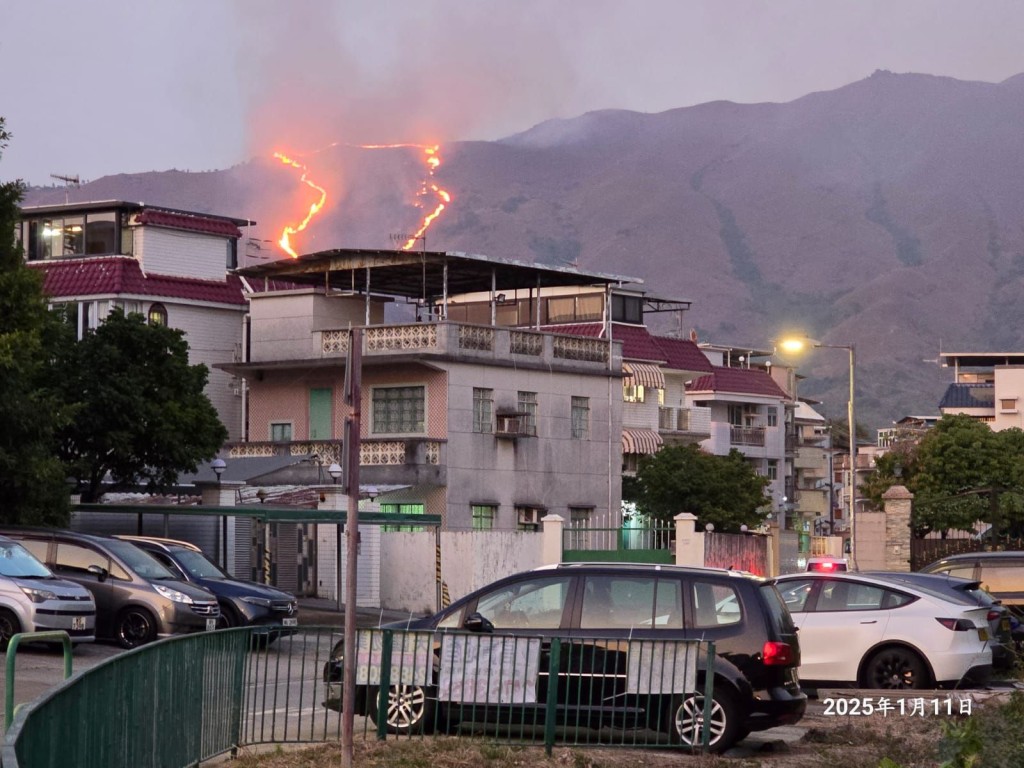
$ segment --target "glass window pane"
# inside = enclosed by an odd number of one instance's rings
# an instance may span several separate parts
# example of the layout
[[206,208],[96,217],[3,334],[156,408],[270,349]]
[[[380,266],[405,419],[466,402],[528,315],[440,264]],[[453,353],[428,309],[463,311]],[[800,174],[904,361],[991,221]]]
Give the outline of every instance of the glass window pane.
[[703,582],[694,582],[692,594],[694,610],[695,627],[714,627],[739,623],[742,619],[742,606],[733,588],[724,584],[715,584]]
[[63,224],[63,255],[81,255],[85,253],[85,221],[83,216],[65,218]]
[[113,254],[117,252],[117,229],[116,214],[112,212],[89,214],[86,219],[85,238],[85,254]]
[[500,588],[479,598],[476,610],[495,625],[495,629],[556,629],[560,626],[571,577],[562,576],[531,579]]
[[586,578],[580,624],[582,629],[602,629],[651,628],[654,624],[654,601],[656,581],[654,577],[646,578],[630,578],[618,576],[594,576]]
[[374,434],[415,433],[425,433],[425,388],[421,386],[410,386],[408,387],[379,387],[373,389],[373,402],[372,406],[373,420],[372,430]]

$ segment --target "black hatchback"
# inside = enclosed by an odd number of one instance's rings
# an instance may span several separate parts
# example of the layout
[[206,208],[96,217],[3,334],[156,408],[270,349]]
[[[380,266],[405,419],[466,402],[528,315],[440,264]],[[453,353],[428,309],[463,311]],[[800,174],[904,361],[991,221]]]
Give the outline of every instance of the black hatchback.
[[[502,720],[536,718],[545,705],[553,640],[569,651],[559,655],[556,718],[565,723],[585,710],[588,727],[646,728],[662,732],[680,746],[700,746],[705,713],[705,674],[699,666],[691,694],[637,697],[630,681],[637,667],[636,654],[647,653],[659,641],[714,641],[715,653],[709,748],[720,752],[752,731],[799,722],[806,708],[806,695],[801,691],[797,674],[800,658],[795,626],[774,584],[766,579],[729,570],[635,564],[567,563],[509,576],[474,592],[435,615],[390,625],[384,629],[433,631],[443,639],[434,643],[434,680],[425,685],[391,685],[384,703],[380,691],[357,673],[356,714],[369,715],[374,722],[386,711],[386,730],[395,733],[425,732],[440,724],[467,720],[467,708],[451,706],[435,684],[446,676],[442,665],[444,635],[491,634],[536,639],[538,662],[529,667],[530,645],[522,645],[528,676],[525,686],[531,693],[516,710],[470,707],[470,719],[498,714]],[[328,708],[340,709],[344,648],[339,642],[324,670]],[[358,651],[360,670],[367,665],[363,647]]]

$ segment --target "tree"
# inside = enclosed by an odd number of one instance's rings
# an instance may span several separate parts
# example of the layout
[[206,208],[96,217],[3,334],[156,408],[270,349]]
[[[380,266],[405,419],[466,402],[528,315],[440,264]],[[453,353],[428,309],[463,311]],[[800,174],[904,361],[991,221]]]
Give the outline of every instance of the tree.
[[976,521],[983,520],[991,523],[997,532],[1004,532],[1009,528],[1020,528],[1024,495],[1024,433],[1017,429],[994,432],[984,423],[965,415],[946,415],[922,439],[916,451],[916,472],[907,487],[915,493],[913,524],[916,536],[933,531],[944,532],[951,529],[972,530]]
[[[54,432],[63,417],[62,405],[42,385],[46,362],[45,352],[56,330],[56,324],[48,309],[43,293],[41,275],[25,266],[22,249],[14,237],[24,188],[20,180],[0,184],[0,520],[6,523],[65,525],[68,518],[68,491],[63,470],[52,449]],[[0,156],[10,138],[0,117]]]
[[175,482],[180,471],[195,471],[198,462],[213,457],[226,439],[228,433],[203,390],[209,373],[205,366],[188,364],[188,346],[182,331],[148,323],[143,316],[116,310],[79,342],[69,335],[57,346],[51,384],[73,408],[72,420],[58,432],[58,453],[68,472],[77,482],[84,501],[98,501],[106,491],[143,487],[150,492],[162,492]]
[[768,501],[765,495],[768,479],[757,475],[741,453],[733,449],[727,456],[712,455],[693,445],[668,447],[641,460],[635,482],[626,485],[626,491],[642,513],[656,519],[669,521],[682,511],[697,514],[699,527],[710,523],[719,531],[739,531],[741,525],[758,526],[764,520],[761,511]]

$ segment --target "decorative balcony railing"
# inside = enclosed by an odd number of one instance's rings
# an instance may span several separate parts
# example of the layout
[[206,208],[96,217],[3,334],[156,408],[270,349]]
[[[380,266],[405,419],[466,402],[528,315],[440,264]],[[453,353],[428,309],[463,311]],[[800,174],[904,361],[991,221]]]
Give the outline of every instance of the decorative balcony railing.
[[[489,359],[532,358],[539,363],[552,363],[563,361],[611,367],[618,371],[620,360],[611,361],[612,350],[607,340],[546,333],[501,327],[444,322],[401,325],[372,326],[364,328],[364,355],[371,357],[377,354],[418,351],[427,354],[446,354]],[[348,354],[348,330],[330,329],[319,331],[319,354],[323,357],[336,357]],[[280,355],[281,347],[275,347],[273,352]]]
[[765,427],[750,427],[730,426],[730,442],[732,445],[764,447],[765,443]]
[[666,432],[680,432],[706,434],[710,435],[711,427],[711,409],[706,407],[659,407],[659,430]]
[[[439,465],[441,457],[441,440],[419,438],[415,440],[399,439],[369,439],[360,441],[360,466],[372,466],[404,465],[413,462],[421,464]],[[289,455],[301,459],[316,455],[318,463],[325,466],[342,462],[342,441],[309,441],[275,442],[260,441],[230,444],[229,449],[229,459]],[[417,452],[417,456],[410,455],[410,446],[422,446],[422,452]]]

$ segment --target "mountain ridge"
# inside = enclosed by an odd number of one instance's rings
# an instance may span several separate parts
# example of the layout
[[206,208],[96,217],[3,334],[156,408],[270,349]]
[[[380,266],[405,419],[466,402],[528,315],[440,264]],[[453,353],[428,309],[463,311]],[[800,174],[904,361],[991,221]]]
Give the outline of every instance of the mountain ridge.
[[[694,301],[681,326],[695,329],[702,340],[764,349],[784,333],[799,330],[828,344],[855,345],[857,352],[857,409],[860,422],[878,428],[909,413],[934,413],[950,375],[930,363],[942,349],[1020,349],[1024,316],[1024,149],[1024,73],[994,84],[880,71],[860,81],[779,104],[717,101],[651,113],[601,109],[572,118],[551,120],[496,141],[466,141],[443,146],[435,181],[453,193],[453,202],[428,232],[428,247],[555,263],[639,277],[656,293]],[[394,247],[387,234],[406,230],[423,215],[414,195],[426,175],[418,149],[373,150],[339,146],[305,157],[313,177],[330,179],[328,207],[296,241],[304,253],[336,247]],[[259,220],[255,233],[272,253],[276,230],[310,202],[294,171],[261,157],[226,170],[197,173],[169,171],[103,177],[77,190],[30,189],[25,204],[81,199],[127,199]],[[845,418],[848,360],[837,351],[820,350],[801,362],[801,395],[823,400],[826,415]]]

